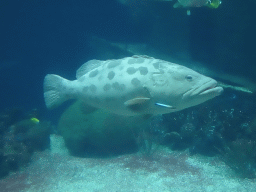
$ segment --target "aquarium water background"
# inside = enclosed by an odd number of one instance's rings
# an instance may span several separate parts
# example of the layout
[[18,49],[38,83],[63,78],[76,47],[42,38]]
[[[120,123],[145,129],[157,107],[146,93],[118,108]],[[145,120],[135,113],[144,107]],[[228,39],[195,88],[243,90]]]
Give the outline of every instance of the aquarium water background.
[[1,108],[12,107],[22,107],[29,109],[34,107],[45,110],[43,98],[42,84],[44,76],[49,73],[55,73],[70,79],[74,79],[77,68],[90,59],[112,59],[119,56],[108,55],[95,51],[95,47],[99,48],[100,44],[93,47],[89,43],[91,37],[95,36],[111,42],[127,44],[145,44],[150,47],[177,60],[185,60],[185,62],[200,62],[205,66],[212,68],[222,73],[231,73],[237,76],[246,76],[254,81],[255,63],[255,17],[254,13],[255,1],[251,0],[243,1],[223,1],[219,9],[199,8],[191,9],[191,15],[187,17],[185,9],[174,9],[171,2],[136,1],[126,6],[115,0],[75,1],[11,1],[1,1],[0,7],[1,11],[0,59],[1,97]]
[[[146,55],[175,62],[190,67],[216,79],[233,86],[243,87],[251,93],[229,89],[225,93],[225,98],[220,100],[216,98],[212,101],[211,106],[215,105],[217,107],[227,105],[230,110],[233,106],[246,111],[248,122],[252,122],[255,116],[256,64],[256,41],[255,0],[223,0],[221,5],[216,9],[211,9],[207,7],[191,8],[191,15],[188,17],[186,8],[173,8],[174,1],[129,0],[125,1],[111,0],[75,0],[71,1],[65,0],[26,0],[22,1],[14,0],[1,0],[0,5],[0,85],[1,95],[0,110],[18,108],[24,111],[38,110],[40,120],[50,121],[56,126],[62,114],[73,101],[70,101],[58,108],[50,111],[45,106],[43,95],[43,80],[46,74],[57,74],[68,79],[75,79],[75,71],[85,62],[92,59],[117,59],[138,54]],[[174,122],[166,120],[167,125]],[[54,129],[54,133],[59,131]]]

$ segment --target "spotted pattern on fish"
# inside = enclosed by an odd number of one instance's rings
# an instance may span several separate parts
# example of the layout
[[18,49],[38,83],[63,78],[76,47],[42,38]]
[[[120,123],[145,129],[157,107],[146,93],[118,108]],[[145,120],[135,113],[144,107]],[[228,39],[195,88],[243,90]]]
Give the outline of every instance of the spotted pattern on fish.
[[160,67],[160,63],[158,62],[154,63],[153,64],[153,65],[155,69],[159,69]]
[[94,93],[96,92],[97,88],[96,86],[92,84],[92,85],[89,86],[89,90]]
[[131,81],[131,84],[135,86],[139,86],[140,82],[137,78],[133,78]]
[[147,75],[148,73],[148,68],[146,67],[139,67],[140,74],[143,75]]
[[135,61],[139,64],[142,63],[144,63],[145,59],[143,58],[139,58]]
[[132,74],[136,73],[137,70],[133,67],[128,67],[130,68],[126,68],[128,69],[126,70],[129,75],[133,75]]
[[115,74],[115,72],[111,71],[108,73],[108,79],[111,80],[114,78]]
[[111,88],[111,84],[108,83],[104,85],[103,88],[104,91],[109,91]]
[[129,59],[127,63],[130,64],[137,64],[144,63],[145,59],[146,58],[138,57],[139,58],[134,57],[130,59]]
[[[46,76],[44,82],[44,95],[46,104],[48,108],[55,107],[59,105],[63,102],[69,99],[81,99],[88,105],[95,108],[103,108],[117,114],[130,116],[134,115],[161,114],[177,111],[199,104],[220,94],[223,89],[216,86],[216,81],[200,74],[183,66],[147,56],[133,56],[115,60],[108,60],[104,61],[96,60],[92,60],[85,63],[77,70],[76,79],[78,80],[70,81],[59,76],[51,74]],[[186,76],[189,75],[192,77],[192,81],[187,81]]]
[[89,73],[89,77],[91,78],[96,76],[98,74],[98,70],[97,69]]
[[116,82],[112,84],[113,89],[120,91],[124,91],[125,89],[125,85],[124,84],[120,84],[117,82]]
[[136,63],[136,59],[132,58],[128,60],[127,63],[130,64],[135,64]]
[[112,60],[114,61],[110,61],[108,64],[108,68],[114,68],[122,63],[120,62],[122,61],[116,60]]

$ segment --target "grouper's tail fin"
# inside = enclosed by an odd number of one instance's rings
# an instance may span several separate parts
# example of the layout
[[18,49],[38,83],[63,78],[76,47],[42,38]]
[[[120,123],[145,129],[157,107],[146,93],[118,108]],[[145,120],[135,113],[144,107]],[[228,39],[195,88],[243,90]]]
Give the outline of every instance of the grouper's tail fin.
[[44,97],[47,108],[51,109],[56,107],[58,106],[67,100],[68,100],[68,98],[65,92],[66,89],[65,89],[69,81],[68,80],[57,75],[51,74],[49,74],[45,76],[44,83]]

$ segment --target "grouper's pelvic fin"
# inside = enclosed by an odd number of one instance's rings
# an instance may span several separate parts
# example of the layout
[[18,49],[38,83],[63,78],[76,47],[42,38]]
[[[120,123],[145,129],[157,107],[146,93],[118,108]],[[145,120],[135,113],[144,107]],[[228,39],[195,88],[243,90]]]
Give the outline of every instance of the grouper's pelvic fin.
[[140,113],[139,112],[144,110],[148,105],[148,103],[150,100],[150,98],[144,97],[136,97],[138,98],[134,98],[129,100],[124,103],[125,106],[134,112]]
[[70,98],[68,97],[66,93],[63,91],[67,89],[63,89],[70,81],[61,77],[57,75],[51,74],[47,74],[44,80],[44,97],[47,108],[51,109],[56,107],[63,103],[64,102]]

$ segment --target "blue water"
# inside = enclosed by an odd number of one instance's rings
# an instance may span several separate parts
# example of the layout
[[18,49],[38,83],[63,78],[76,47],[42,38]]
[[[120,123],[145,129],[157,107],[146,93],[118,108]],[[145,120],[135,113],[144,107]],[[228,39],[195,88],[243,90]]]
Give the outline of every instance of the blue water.
[[[0,2],[0,84],[1,96],[0,109],[18,107],[27,110],[38,108],[46,119],[58,117],[66,106],[60,108],[52,112],[48,112],[44,104],[43,93],[43,79],[46,74],[53,73],[63,76],[68,79],[74,79],[76,69],[87,60],[102,58],[99,54],[94,51],[87,40],[93,35],[111,42],[132,43],[143,43],[151,45],[157,50],[166,54],[176,56],[186,48],[193,60],[223,72],[231,72],[237,75],[246,76],[256,81],[253,76],[256,69],[255,60],[255,33],[256,35],[254,9],[255,1],[224,0],[221,6],[215,10],[204,8],[191,9],[191,16],[186,16],[186,9],[173,9],[171,2],[148,3],[144,1],[130,5],[123,5],[115,0],[93,0],[53,1],[9,0]],[[158,30],[161,26],[165,30]]]

